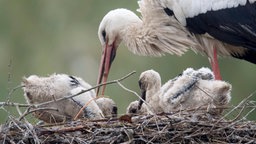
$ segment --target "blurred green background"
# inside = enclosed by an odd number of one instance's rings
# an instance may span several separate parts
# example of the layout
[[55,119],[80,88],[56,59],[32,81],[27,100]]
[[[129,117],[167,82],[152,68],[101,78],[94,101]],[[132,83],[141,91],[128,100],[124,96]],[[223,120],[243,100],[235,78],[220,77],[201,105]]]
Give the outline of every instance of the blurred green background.
[[[64,0],[0,0],[0,83],[0,101],[6,101],[8,99],[8,94],[11,89],[20,84],[23,76],[27,76],[34,74],[44,76],[54,73],[64,73],[79,76],[92,85],[96,85],[99,63],[102,49],[97,36],[97,32],[98,26],[103,16],[110,10],[122,7],[136,11],[137,7],[137,1],[125,0],[120,1],[118,0],[75,0],[77,1]],[[118,50],[117,55],[110,72],[109,80],[118,79],[136,69],[137,73],[126,80],[122,82],[126,87],[139,93],[137,81],[141,72],[149,69],[153,69],[159,72],[162,77],[163,83],[179,74],[188,67],[199,68],[203,66],[209,67],[208,58],[190,51],[181,57],[169,55],[160,58],[148,57],[143,57],[134,55],[125,47],[121,45]],[[256,65],[247,62],[231,58],[221,58],[220,61],[221,72],[224,80],[229,82],[233,85],[231,105],[235,105],[256,90],[255,83]],[[132,101],[136,99],[136,96],[124,90],[116,84],[107,86],[106,94],[115,100],[119,108],[119,114],[123,114],[128,104]],[[0,123],[5,122],[8,118],[8,112],[15,114],[15,108],[4,107],[0,109]],[[24,103],[25,101],[22,90],[19,89],[10,95],[10,101]],[[254,112],[249,119],[254,119],[256,113]],[[254,95],[253,99],[256,99]]]

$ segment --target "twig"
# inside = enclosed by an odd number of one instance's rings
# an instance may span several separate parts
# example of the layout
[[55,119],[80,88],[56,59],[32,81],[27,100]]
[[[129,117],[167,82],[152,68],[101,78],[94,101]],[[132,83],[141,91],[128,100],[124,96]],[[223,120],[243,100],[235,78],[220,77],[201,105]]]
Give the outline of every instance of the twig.
[[[213,124],[216,125],[220,122],[231,113],[235,110],[239,108],[237,107],[241,107],[242,105],[243,104],[251,98],[256,92],[255,90],[254,92],[244,99],[235,107],[226,114],[219,119],[216,123]],[[238,118],[234,118],[236,119],[232,119],[234,120],[230,122],[233,122],[225,127],[217,129],[217,131],[220,130],[218,131],[225,129],[225,128],[230,127],[241,121],[242,120],[235,120]],[[242,106],[242,110],[240,111],[237,117],[240,116],[242,112],[240,112],[243,111],[243,107]],[[214,125],[209,132],[212,132],[215,127]],[[214,131],[216,131],[215,129]]]
[[76,94],[68,96],[66,96],[62,98],[56,99],[56,101],[55,100],[49,101],[42,103],[41,103],[35,106],[37,106],[37,107],[48,104],[60,101],[75,97],[80,95],[81,94],[89,91],[99,87],[105,85],[113,84],[123,80],[127,78],[137,72],[134,71],[130,73],[123,77],[119,79],[115,80],[100,84],[85,90],[83,90],[80,92]]
[[34,112],[38,111],[47,110],[51,110],[58,111],[58,109],[50,107],[47,107],[34,109],[30,111],[30,107],[20,116],[19,120],[21,120],[27,115]]
[[[12,59],[11,57],[8,65],[8,81],[7,79],[8,85],[8,90],[9,92],[10,90],[11,83],[12,73]],[[7,98],[7,102],[11,101],[10,100],[10,95],[11,97],[10,92],[9,93],[9,94]]]
[[[140,99],[141,99],[140,95],[139,95],[134,91],[131,90],[127,88],[119,82],[117,82],[118,85],[125,90],[129,92],[134,94],[135,95]],[[142,100],[144,101],[143,98]]]
[[243,115],[243,119],[247,119],[245,118],[256,109],[256,108],[251,109],[248,113],[247,111],[247,113],[244,117]]
[[213,97],[212,95],[211,95],[206,91],[200,87],[196,84],[195,83],[195,87],[196,87],[203,92],[208,96],[215,101],[216,101]]
[[[58,142],[63,143],[64,141],[68,143],[77,143],[81,142],[86,143],[155,143],[253,143],[255,140],[256,124],[254,121],[234,122],[221,121],[216,125],[213,123],[219,120],[213,118],[212,121],[203,118],[197,121],[190,119],[195,113],[188,113],[184,115],[181,116],[185,119],[177,121],[175,117],[169,119],[165,119],[165,115],[147,116],[141,116],[140,120],[132,123],[132,124],[118,121],[118,119],[110,123],[106,120],[101,122],[97,121],[86,121],[82,120],[74,122],[67,122],[62,125],[47,128],[44,126],[32,126],[26,123],[21,123],[15,120],[17,126],[13,127],[14,124],[10,125],[9,130],[11,132],[5,132],[7,138],[4,142],[8,143],[9,141],[24,143],[28,141],[35,143],[40,141],[46,143],[54,143]],[[203,117],[207,116],[206,112],[201,114]],[[212,127],[216,128],[212,131],[210,131]],[[155,118],[159,124],[154,121]]]
[[[10,97],[13,93],[14,92],[18,89],[25,86],[22,85],[19,85],[13,88],[9,91],[8,96]],[[7,102],[9,102],[8,100]]]
[[[17,112],[18,112],[20,116],[25,115],[19,119],[19,122],[23,117],[24,119],[25,126],[26,128],[28,133],[30,133],[33,137],[34,142],[37,144],[38,143],[39,144],[39,138],[37,136],[35,131],[33,127],[28,121],[25,117],[26,114],[28,114],[31,112],[29,111],[27,112],[24,114],[23,115],[19,107],[19,106],[16,106]],[[31,107],[27,108],[29,110],[30,108]]]
[[230,121],[235,121],[239,118],[246,107],[244,104],[241,109],[235,118],[232,120]]
[[9,102],[0,102],[0,106],[13,106],[26,107],[30,107],[32,106],[37,107],[34,105],[28,104],[24,104]]
[[83,111],[90,103],[96,99],[98,98],[96,97],[91,99],[90,99],[79,111],[74,118],[74,120],[78,120],[77,119]]
[[144,102],[147,108],[147,110],[149,113],[153,115],[154,114],[151,110],[152,108],[153,107],[149,105],[145,100],[140,97],[142,96],[139,96],[136,92],[131,90],[127,88],[119,82],[117,82],[120,87],[129,92],[132,93],[138,97],[138,98]]
[[221,118],[220,118],[218,122],[219,122],[229,115],[230,114],[239,107],[241,107],[242,103],[243,104],[249,99],[256,93],[256,91],[254,91],[254,92],[244,99],[235,107],[226,114]]
[[[66,97],[67,98],[71,98],[79,95],[83,93],[91,90],[102,86],[105,85],[116,83],[118,83],[123,80],[136,73],[134,70],[133,72],[132,72],[121,78],[116,80],[111,81],[101,84],[98,85],[86,90],[84,90],[74,95]],[[94,100],[95,99],[92,99],[84,105],[79,111],[76,115],[74,119],[75,120],[76,120],[83,110],[88,106],[90,102]],[[54,101],[59,101],[63,99],[62,97],[61,99],[58,99]]]
[[9,127],[10,129],[11,125],[13,123],[21,132],[22,132],[26,131],[20,127],[18,123],[17,125],[16,119],[11,116],[9,116],[9,119],[11,122],[13,122],[11,123],[9,123]]

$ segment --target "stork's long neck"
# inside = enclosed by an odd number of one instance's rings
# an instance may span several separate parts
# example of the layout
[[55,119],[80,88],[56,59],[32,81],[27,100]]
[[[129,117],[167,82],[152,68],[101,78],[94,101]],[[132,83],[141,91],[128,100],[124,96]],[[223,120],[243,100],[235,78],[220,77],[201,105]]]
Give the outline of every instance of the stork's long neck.
[[138,41],[141,39],[143,39],[140,34],[142,30],[140,29],[143,29],[143,23],[141,19],[137,19],[137,20],[133,22],[129,22],[124,29],[121,30],[120,36],[123,42],[128,48],[129,50],[135,54],[137,54],[137,52],[135,50],[139,48]]
[[161,83],[155,83],[155,84],[147,88],[146,95],[146,101],[150,103],[150,102],[155,103],[153,102],[158,101],[158,96],[155,95],[160,91],[161,85]]

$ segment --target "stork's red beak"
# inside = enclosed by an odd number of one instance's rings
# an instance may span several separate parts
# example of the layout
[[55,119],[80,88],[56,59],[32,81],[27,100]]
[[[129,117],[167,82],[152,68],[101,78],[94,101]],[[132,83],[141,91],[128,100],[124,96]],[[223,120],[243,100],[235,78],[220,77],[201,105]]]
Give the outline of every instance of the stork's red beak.
[[[115,57],[116,53],[116,49],[115,42],[113,44],[109,45],[108,45],[106,41],[106,45],[103,46],[103,51],[100,64],[98,77],[97,84],[106,83],[108,76],[111,65]],[[102,93],[100,94],[104,95],[104,93],[106,85],[103,85]],[[100,89],[100,87],[98,87],[96,91],[98,96]],[[102,80],[103,78],[103,82]]]

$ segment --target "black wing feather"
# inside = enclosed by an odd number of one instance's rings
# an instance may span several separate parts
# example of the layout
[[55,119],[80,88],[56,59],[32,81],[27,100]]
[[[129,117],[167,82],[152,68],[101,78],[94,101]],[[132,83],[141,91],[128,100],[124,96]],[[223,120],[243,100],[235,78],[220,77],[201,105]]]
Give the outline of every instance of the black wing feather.
[[242,6],[240,5],[234,8],[228,8],[215,11],[209,11],[203,14],[200,14],[192,18],[186,18],[187,25],[186,26],[188,30],[192,33],[197,34],[203,34],[207,33],[213,37],[219,40],[232,45],[239,46],[247,49],[247,52],[243,55],[231,55],[237,58],[246,60],[256,64],[256,2],[250,3],[247,1],[246,5]]
[[215,38],[226,43],[238,46],[241,46],[249,49],[256,50],[256,3],[250,4],[248,1],[247,4],[243,6],[239,6],[234,8],[229,8],[216,11],[208,11],[207,13],[201,14],[198,15],[192,18],[187,18],[186,20],[187,24],[186,26],[190,32],[197,34],[202,34],[207,33],[214,37]]

